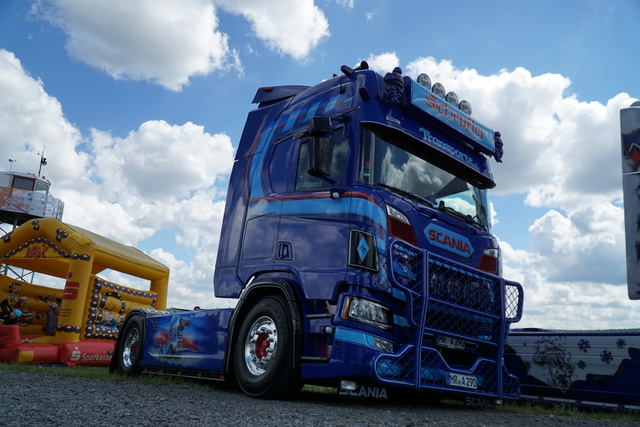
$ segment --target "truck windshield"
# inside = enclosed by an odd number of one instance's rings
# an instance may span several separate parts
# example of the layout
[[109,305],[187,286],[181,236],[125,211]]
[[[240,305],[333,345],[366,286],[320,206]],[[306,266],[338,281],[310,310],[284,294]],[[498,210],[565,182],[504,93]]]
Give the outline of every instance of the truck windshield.
[[479,189],[424,159],[416,156],[395,145],[393,141],[387,141],[377,135],[373,131],[363,128],[363,140],[361,158],[360,180],[365,184],[381,186],[410,198],[418,202],[436,207],[453,216],[473,224],[478,224],[489,231],[490,225],[488,210],[487,192],[483,189]]

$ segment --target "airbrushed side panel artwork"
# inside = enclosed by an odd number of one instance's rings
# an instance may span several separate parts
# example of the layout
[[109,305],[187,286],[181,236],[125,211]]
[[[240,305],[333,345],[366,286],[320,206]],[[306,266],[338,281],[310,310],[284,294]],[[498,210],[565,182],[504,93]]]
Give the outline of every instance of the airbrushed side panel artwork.
[[640,393],[637,382],[640,377],[640,331],[582,332],[539,331],[535,332],[512,331],[507,340],[507,347],[505,353],[505,363],[508,370],[519,378],[521,383],[521,397],[537,400],[544,400],[600,407],[623,405],[627,407],[640,408]]
[[167,314],[145,318],[145,353],[141,362],[142,366],[176,368],[221,372],[223,368],[227,337],[228,326],[233,310],[216,309],[218,310],[200,310]]

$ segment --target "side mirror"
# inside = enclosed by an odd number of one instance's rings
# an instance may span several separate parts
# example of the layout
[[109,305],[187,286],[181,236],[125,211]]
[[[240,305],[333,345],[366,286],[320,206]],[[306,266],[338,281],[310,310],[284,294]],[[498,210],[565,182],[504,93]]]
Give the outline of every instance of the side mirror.
[[309,119],[309,129],[310,133],[309,146],[309,159],[308,172],[310,175],[325,179],[331,176],[332,169],[333,147],[332,133],[333,133],[331,118],[320,116],[314,116]]

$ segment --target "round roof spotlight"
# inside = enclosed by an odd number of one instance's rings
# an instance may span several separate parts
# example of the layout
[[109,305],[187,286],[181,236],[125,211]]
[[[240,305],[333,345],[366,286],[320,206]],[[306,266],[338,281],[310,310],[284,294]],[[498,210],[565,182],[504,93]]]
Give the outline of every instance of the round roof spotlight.
[[431,90],[431,80],[427,74],[423,73],[421,73],[417,78],[417,82],[428,90]]
[[454,106],[457,106],[459,102],[459,100],[457,94],[454,92],[448,92],[446,95],[445,100],[450,104]]
[[458,107],[460,110],[469,115],[473,114],[472,113],[472,108],[470,103],[466,100],[462,100],[459,104]]
[[438,82],[434,84],[433,85],[431,89],[432,92],[441,98],[445,98],[446,91],[444,87],[441,83]]

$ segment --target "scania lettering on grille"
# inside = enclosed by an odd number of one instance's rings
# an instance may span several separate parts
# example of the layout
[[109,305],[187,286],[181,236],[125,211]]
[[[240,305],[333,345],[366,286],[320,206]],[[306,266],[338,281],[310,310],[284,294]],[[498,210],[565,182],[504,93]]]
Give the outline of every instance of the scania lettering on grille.
[[433,224],[430,224],[424,231],[431,245],[448,251],[464,257],[469,258],[473,253],[473,248],[469,240],[465,237],[446,229]]

